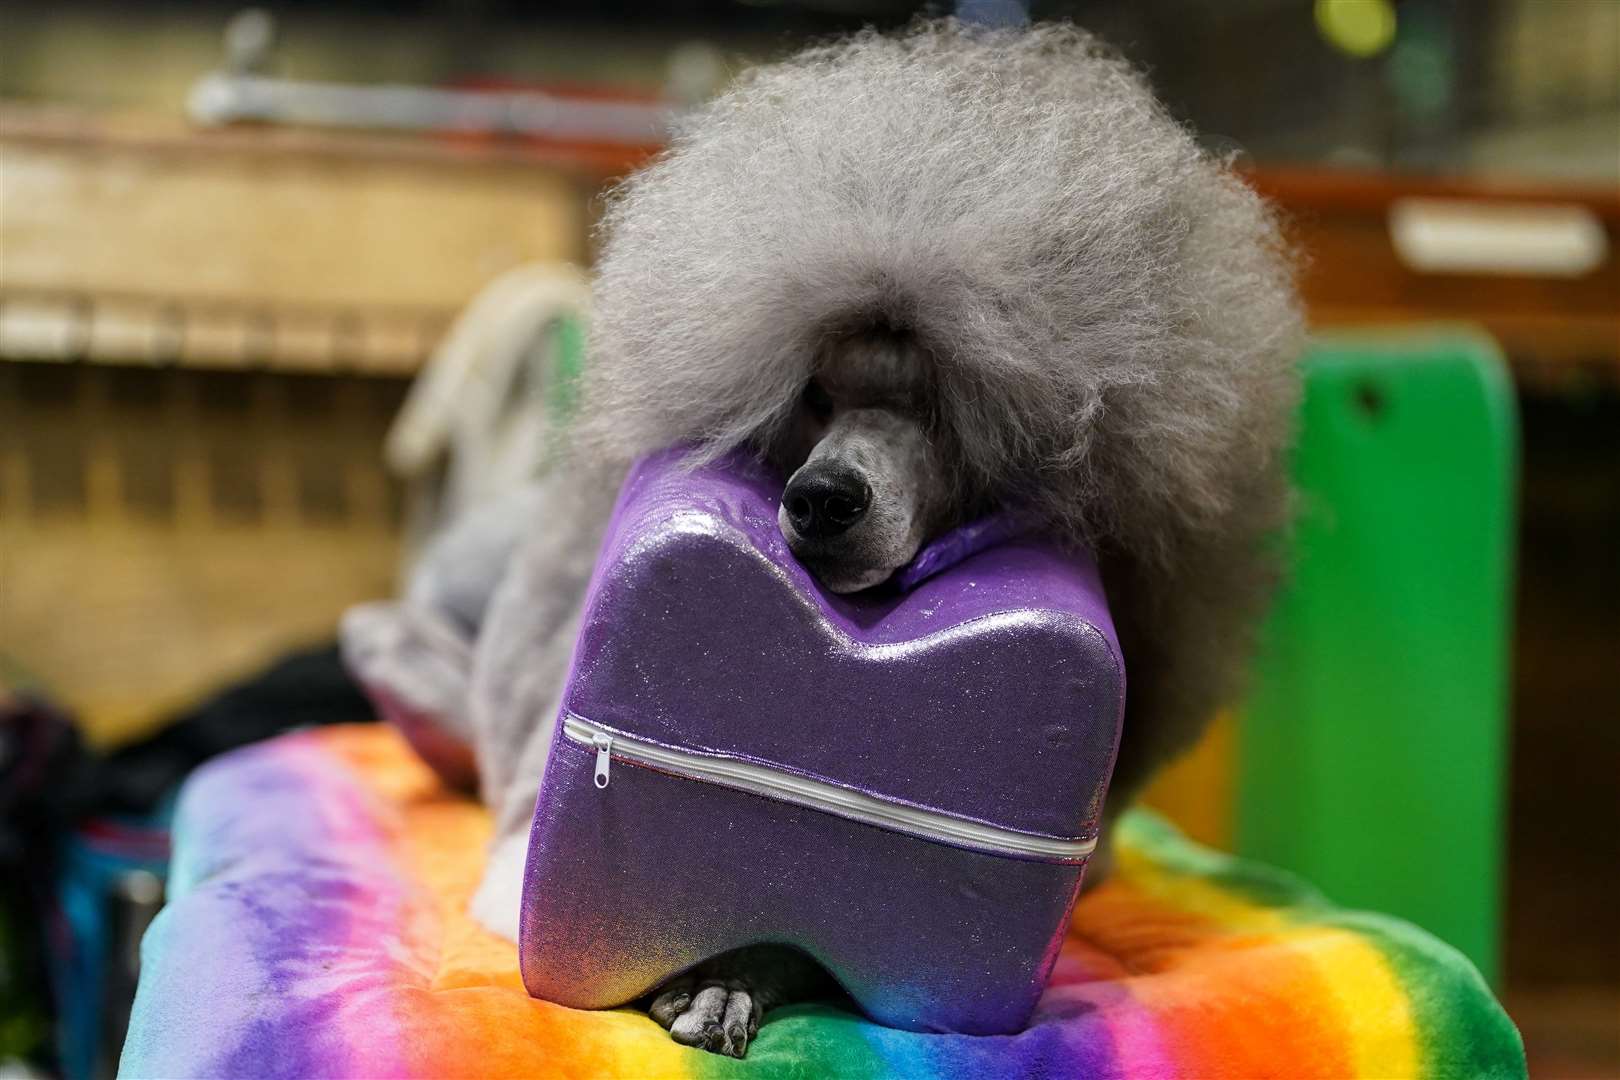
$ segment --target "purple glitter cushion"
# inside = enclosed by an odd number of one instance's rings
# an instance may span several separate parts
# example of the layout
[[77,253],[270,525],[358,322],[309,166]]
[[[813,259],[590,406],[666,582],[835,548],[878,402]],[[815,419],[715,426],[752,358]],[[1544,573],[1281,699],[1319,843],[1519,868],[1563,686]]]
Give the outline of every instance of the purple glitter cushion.
[[909,1029],[996,1033],[1018,1030],[1034,1006],[1062,937],[1101,810],[1123,716],[1124,671],[1094,564],[996,522],[930,544],[894,585],[849,597],[826,593],[792,557],[775,521],[782,480],[741,454],[691,470],[669,451],[642,461],[628,476],[598,560],[531,835],[520,936],[524,980],[532,994],[575,1007],[620,1006],[703,959],[752,942],[796,945],[825,965],[873,1019]]

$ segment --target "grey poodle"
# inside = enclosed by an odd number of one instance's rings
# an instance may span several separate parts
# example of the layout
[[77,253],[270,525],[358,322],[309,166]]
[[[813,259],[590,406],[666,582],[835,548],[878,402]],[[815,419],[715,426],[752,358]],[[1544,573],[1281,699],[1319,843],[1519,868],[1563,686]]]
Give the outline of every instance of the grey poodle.
[[[779,522],[793,549],[831,590],[854,591],[883,581],[937,531],[995,507],[1010,507],[1099,556],[1130,675],[1130,699],[1109,808],[1116,815],[1159,766],[1192,744],[1215,709],[1235,692],[1273,578],[1289,501],[1285,470],[1303,330],[1287,254],[1266,204],[1164,112],[1139,74],[1085,33],[1065,25],[990,32],[943,20],[890,36],[869,32],[754,70],[684,122],[665,154],[614,192],[602,223],[590,354],[570,458],[506,504],[471,517],[426,555],[403,602],[354,611],[345,626],[350,659],[363,680],[464,734],[473,743],[483,796],[495,810],[498,839],[474,910],[489,926],[515,937],[524,848],[583,592],[620,477],[634,455],[683,440],[710,455],[744,445],[773,460],[789,478]],[[765,1009],[817,991],[819,982],[790,957],[765,948],[722,958],[673,982],[648,1008],[679,1040],[741,1057]]]

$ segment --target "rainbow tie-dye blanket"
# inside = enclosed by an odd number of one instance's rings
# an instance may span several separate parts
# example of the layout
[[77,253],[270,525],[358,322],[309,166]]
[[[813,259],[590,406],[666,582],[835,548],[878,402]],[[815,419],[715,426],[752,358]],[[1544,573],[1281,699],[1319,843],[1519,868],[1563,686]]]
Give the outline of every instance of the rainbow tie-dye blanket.
[[170,902],[145,936],[141,980],[120,1069],[128,1077],[869,1077],[1523,1077],[1526,1069],[1519,1035],[1472,967],[1454,950],[1396,919],[1340,911],[1285,875],[1195,847],[1154,818],[1136,814],[1123,829],[1116,875],[1081,901],[1051,984],[1028,1031],[1007,1038],[925,1035],[886,1029],[829,1006],[796,1006],[773,1014],[742,1062],[679,1047],[646,1016],[632,1011],[578,1012],[527,997],[518,974],[515,949],[471,923],[464,908],[478,877],[489,824],[483,809],[444,791],[390,728],[358,725],[296,734],[229,755],[204,768],[187,785],[178,810]]

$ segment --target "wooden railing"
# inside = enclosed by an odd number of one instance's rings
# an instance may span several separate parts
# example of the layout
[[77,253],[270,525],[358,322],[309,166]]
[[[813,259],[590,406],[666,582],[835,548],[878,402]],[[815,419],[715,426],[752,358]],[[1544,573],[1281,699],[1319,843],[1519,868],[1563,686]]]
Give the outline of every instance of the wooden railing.
[[[517,263],[548,259],[584,261],[591,199],[605,181],[645,161],[646,151],[543,147],[495,140],[433,139],[244,127],[202,131],[174,122],[115,119],[12,106],[0,110],[5,196],[0,213],[0,356],[403,372],[414,370],[453,312],[497,272]],[[1462,321],[1481,323],[1499,339],[1522,378],[1620,377],[1620,191],[1323,170],[1256,168],[1248,179],[1277,204],[1303,257],[1302,289],[1316,326]],[[1399,223],[1437,215],[1466,246],[1470,213],[1479,217],[1476,234],[1506,227],[1536,242],[1538,220],[1595,244],[1595,263],[1445,267],[1417,265],[1401,243]]]
[[519,155],[490,146],[270,130],[195,131],[177,123],[107,119],[13,107],[0,110],[0,253],[0,358],[406,373],[416,370],[459,308],[496,274],[518,263],[583,260],[589,197],[612,162],[590,154]]

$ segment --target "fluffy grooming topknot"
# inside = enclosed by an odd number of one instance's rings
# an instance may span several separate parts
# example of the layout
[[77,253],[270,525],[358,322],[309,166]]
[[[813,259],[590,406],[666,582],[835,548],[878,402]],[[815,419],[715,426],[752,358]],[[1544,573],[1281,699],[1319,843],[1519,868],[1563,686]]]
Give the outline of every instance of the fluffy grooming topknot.
[[1085,33],[1067,26],[987,33],[948,21],[922,25],[897,38],[868,33],[754,71],[685,123],[666,156],[619,188],[604,216],[590,398],[609,440],[630,453],[683,437],[735,445],[769,429],[802,385],[824,336],[880,323],[913,331],[937,360],[941,412],[974,479],[994,485],[1013,479],[1058,522],[1162,552],[1176,523],[1215,524],[1230,511],[1234,485],[1269,469],[1285,434],[1300,327],[1279,238],[1262,202],[1164,113],[1138,74]]
[[1065,25],[990,32],[943,20],[892,37],[869,32],[754,71],[685,122],[665,156],[618,188],[605,213],[582,439],[615,459],[685,438],[719,449],[771,437],[828,336],[875,325],[911,332],[932,357],[941,439],[951,441],[965,486],[1015,499],[1115,561],[1126,597],[1122,630],[1157,677],[1161,657],[1170,686],[1143,689],[1133,661],[1133,707],[1176,714],[1167,744],[1185,742],[1241,662],[1246,632],[1270,572],[1258,538],[1283,523],[1287,498],[1282,456],[1289,432],[1301,329],[1287,258],[1265,204],[1163,111],[1140,76],[1084,32]]

